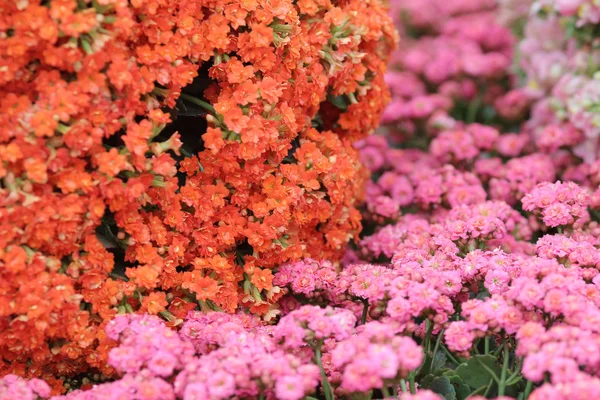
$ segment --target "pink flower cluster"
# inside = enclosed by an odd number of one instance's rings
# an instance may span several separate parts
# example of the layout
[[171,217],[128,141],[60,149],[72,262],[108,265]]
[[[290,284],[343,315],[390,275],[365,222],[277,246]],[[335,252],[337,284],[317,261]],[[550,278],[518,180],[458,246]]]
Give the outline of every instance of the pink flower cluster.
[[356,319],[353,313],[345,309],[328,307],[322,308],[316,306],[306,305],[296,310],[292,311],[281,319],[273,331],[273,336],[276,342],[280,343],[284,348],[293,349],[299,349],[307,345],[314,348],[319,348],[325,340],[332,339],[336,341],[344,340],[353,334],[356,323]]
[[362,393],[383,387],[385,381],[392,383],[397,381],[401,378],[406,377],[410,371],[417,369],[423,361],[423,351],[411,338],[396,335],[393,326],[374,321],[360,327],[357,334],[339,343],[332,352],[332,365],[341,371],[341,391],[349,393],[357,392]]
[[479,124],[470,124],[461,129],[457,129],[442,131],[431,141],[430,150],[431,155],[441,162],[457,164],[471,162],[479,156],[481,152],[491,151],[495,146],[495,142],[499,139],[499,133],[497,129]]
[[160,319],[147,315],[140,316],[134,315],[123,315],[115,318],[107,325],[106,332],[110,339],[120,342],[120,346],[110,351],[109,356],[109,363],[120,372],[128,374],[134,374],[143,370],[150,375],[165,378],[171,376],[175,370],[181,370],[186,364],[190,362],[194,354],[194,350],[190,343],[182,341],[178,334],[166,327]]
[[47,383],[39,379],[32,379],[27,381],[22,378],[15,375],[9,374],[0,379],[0,399],[10,399],[31,400],[35,400],[39,398],[47,398],[50,394],[51,389]]
[[[214,312],[207,314],[192,312],[188,315],[180,332],[170,329],[159,317],[148,315],[120,315],[106,327],[106,334],[119,345],[110,351],[109,364],[121,373],[122,377],[116,381],[97,384],[87,390],[76,390],[66,395],[51,397],[56,400],[132,399],[151,400],[257,399],[299,400],[314,392],[320,384],[323,391],[329,390],[328,377],[341,377],[342,385],[336,388],[336,393],[362,392],[398,384],[401,379],[420,366],[423,359],[422,350],[413,339],[403,336],[397,326],[374,322],[355,328],[356,319],[350,311],[342,308],[323,308],[307,305],[289,313],[269,329],[255,317],[245,314],[228,315]],[[0,399],[28,399],[49,398],[51,389],[45,382],[35,379],[27,381],[12,375],[0,379]],[[378,379],[372,377],[366,380],[368,388],[351,387],[362,379],[371,376],[373,372],[380,374]]]
[[596,1],[590,0],[537,0],[534,5],[534,9],[542,9],[546,11],[553,11],[563,16],[576,17],[577,19],[577,25],[592,24],[596,24],[600,23],[600,6]]
[[[363,235],[340,274],[361,276],[366,283],[369,269],[382,278],[373,286],[378,295],[366,305],[368,320],[380,320],[416,338],[431,357],[429,338],[438,336],[440,346],[455,355],[450,369],[465,365],[467,357],[495,357],[498,374],[489,376],[496,383],[481,392],[527,398],[581,398],[576,390],[592,399],[597,390],[600,301],[598,270],[600,263],[600,213],[600,170],[598,161],[600,85],[586,74],[600,62],[588,38],[595,6],[589,2],[535,1],[530,15],[526,6],[518,12],[513,1],[448,2],[426,1],[427,6],[406,0],[397,2],[396,7],[403,12],[400,24],[411,39],[403,42],[395,68],[388,77],[395,98],[382,120],[387,143],[379,138],[369,138],[358,144],[363,160],[374,176],[368,187],[364,216],[368,234]],[[448,35],[476,28],[463,22],[469,18],[483,21],[494,7],[505,23],[525,22],[524,36],[518,46],[519,66],[525,74],[525,86],[507,69],[502,70],[509,85],[498,84],[494,74],[476,76],[477,90],[471,95],[465,90],[473,76],[451,57],[462,59],[469,39],[489,51],[476,36],[457,35],[465,42],[457,44]],[[344,305],[358,313],[361,297],[348,296],[356,305]],[[448,43],[445,49],[430,50],[443,40]],[[432,380],[423,379],[423,389],[430,389]],[[494,21],[488,23],[492,38],[495,31]],[[564,31],[573,22],[571,38]],[[432,387],[441,394],[440,380]],[[462,88],[449,95],[448,87]],[[465,8],[452,6],[460,2]]]
[[[498,22],[497,17],[498,8],[495,0],[474,1],[452,0],[448,1],[430,0],[425,3],[412,0],[397,0],[392,3],[392,15],[397,21],[403,39],[398,50],[393,56],[391,65],[396,70],[388,72],[386,80],[392,91],[393,99],[382,119],[391,138],[396,141],[408,138],[435,134],[441,130],[454,128],[459,119],[473,120],[477,110],[454,112],[458,104],[464,105],[473,100],[483,104],[491,104],[504,93],[501,82],[507,79],[515,40],[509,29]],[[508,99],[505,108],[514,107],[515,103],[524,103],[519,99]],[[492,90],[482,91],[487,86]]]
[[271,398],[286,400],[299,400],[314,391],[319,382],[319,370],[316,365],[302,362],[299,358],[276,347],[274,342],[267,336],[245,332],[231,334],[224,332],[225,338],[222,347],[202,357],[197,358],[185,366],[184,370],[175,379],[174,388],[178,397],[190,400],[244,398],[257,398],[262,394]]
[[282,288],[288,287],[296,294],[301,294],[309,298],[316,298],[334,287],[337,274],[337,269],[331,262],[325,261],[320,262],[310,259],[306,259],[298,262],[285,264],[278,269],[278,273],[274,277],[273,284]]
[[267,333],[270,327],[266,325],[257,317],[253,315],[242,313],[235,314],[217,313],[205,313],[194,311],[188,315],[179,332],[180,337],[193,345],[197,354],[207,354],[212,351],[223,346],[230,336],[243,333],[247,331],[259,332],[261,331]]
[[522,199],[523,209],[531,212],[540,217],[545,225],[549,227],[565,227],[570,226],[579,227],[588,222],[590,218],[587,209],[590,196],[585,189],[572,182],[561,183],[560,181],[555,183],[543,183],[539,185]]
[[[313,392],[320,381],[319,367],[310,361],[306,362],[277,345],[276,341],[255,317],[242,314],[231,316],[219,313],[203,314],[192,312],[186,320],[180,333],[167,327],[159,317],[147,315],[122,315],[111,321],[106,330],[108,336],[120,344],[110,351],[109,364],[123,374],[122,378],[113,382],[99,384],[88,390],[77,390],[65,395],[52,398],[58,400],[133,399],[154,400],[184,399],[189,400],[244,398],[257,398],[263,395],[270,399],[299,400]],[[42,381],[36,380],[27,381],[10,375],[0,380],[0,399],[25,399],[48,398],[51,389]],[[353,333],[354,321],[350,313],[342,339]],[[303,311],[306,318],[316,317],[320,308],[308,308]],[[316,331],[322,333],[325,326],[320,324]],[[214,328],[220,329],[220,336],[214,336]],[[348,312],[341,309],[337,315],[343,315]]]
[[587,270],[582,270],[588,274],[590,273],[594,274],[597,268],[600,267],[600,250],[597,246],[600,244],[597,236],[575,232],[571,236],[559,235],[545,235],[538,240],[536,244],[536,254],[540,257],[550,259],[555,259],[567,267],[573,266],[584,267],[592,267]]
[[[550,374],[553,383],[565,383],[585,379],[587,374],[597,375],[600,371],[600,335],[597,330],[582,329],[576,326],[569,326],[559,325],[546,330],[542,324],[534,322],[529,322],[521,327],[517,335],[519,343],[516,354],[525,357],[523,368],[524,376],[528,379],[539,381],[543,380],[545,374]],[[585,373],[579,369],[584,368]]]
[[523,127],[531,133],[542,151],[555,153],[560,148],[571,147],[574,153],[592,163],[600,154],[598,140],[600,133],[597,108],[600,103],[600,83],[593,75],[599,64],[598,51],[593,44],[595,34],[589,34],[600,21],[600,6],[593,0],[535,0],[533,4],[523,39],[519,45],[519,53],[524,56],[520,58],[519,66],[524,72],[526,84],[523,90],[534,103],[530,119]]

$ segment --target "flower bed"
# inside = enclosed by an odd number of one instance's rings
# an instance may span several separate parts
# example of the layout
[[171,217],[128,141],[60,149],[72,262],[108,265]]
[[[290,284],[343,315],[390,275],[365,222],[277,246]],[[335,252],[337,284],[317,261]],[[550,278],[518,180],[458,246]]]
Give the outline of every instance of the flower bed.
[[[0,280],[0,398],[107,399],[335,399],[600,399],[600,178],[596,31],[600,9],[591,1],[429,0],[394,0],[389,10],[402,39],[388,61],[396,36],[379,1],[275,1],[84,3],[53,1],[48,4],[17,3],[0,23],[11,29],[0,46],[11,66],[0,70],[7,95],[0,102],[2,113],[2,232]],[[366,137],[380,123],[378,134]]]

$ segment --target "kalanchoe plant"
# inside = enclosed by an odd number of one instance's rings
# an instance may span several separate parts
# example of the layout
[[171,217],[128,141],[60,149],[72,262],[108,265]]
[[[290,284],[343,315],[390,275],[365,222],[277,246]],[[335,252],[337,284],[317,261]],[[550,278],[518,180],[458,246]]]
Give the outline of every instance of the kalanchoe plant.
[[[7,93],[0,101],[0,188],[5,194],[0,213],[0,399],[281,400],[523,400],[600,398],[600,186],[597,34],[600,8],[594,1],[434,0],[393,0],[390,11],[403,39],[385,76],[385,64],[395,36],[380,2],[312,0],[141,2],[35,1],[10,4],[0,21],[0,57],[11,65],[0,68],[0,85]],[[392,101],[382,116],[379,135],[364,137],[377,123],[386,98],[385,83],[391,87]]]
[[338,260],[346,243],[360,232],[359,203],[366,174],[351,143],[373,132],[390,97],[383,74],[398,37],[383,1],[284,1],[194,0],[121,1],[34,0],[1,3],[0,43],[0,373],[48,378],[56,392],[65,390],[60,381],[84,374],[113,375],[106,362],[112,343],[104,333],[104,326],[119,313],[146,313],[160,316],[172,326],[180,326],[189,310],[234,312],[243,309],[270,321],[278,314],[279,289],[273,285],[273,267],[308,256]]

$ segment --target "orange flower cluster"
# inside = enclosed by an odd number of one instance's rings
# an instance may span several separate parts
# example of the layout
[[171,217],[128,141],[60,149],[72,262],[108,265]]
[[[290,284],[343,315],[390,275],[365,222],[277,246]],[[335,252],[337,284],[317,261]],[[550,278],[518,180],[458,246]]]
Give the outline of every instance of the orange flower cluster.
[[[272,267],[305,256],[334,259],[340,255],[344,244],[360,230],[360,216],[356,209],[365,176],[351,143],[374,130],[388,97],[382,74],[397,37],[381,0],[23,0],[0,2],[0,284],[0,372],[42,377],[60,386],[59,379],[91,369],[107,375],[111,373],[105,362],[110,343],[104,336],[103,325],[119,312],[145,312],[161,315],[175,325],[192,308],[233,311],[241,307],[266,318],[276,314],[279,289],[272,286]],[[168,131],[180,109],[201,109],[206,116],[190,139]],[[198,93],[189,93],[199,79],[206,83]],[[192,155],[184,148],[189,139],[196,143]]]

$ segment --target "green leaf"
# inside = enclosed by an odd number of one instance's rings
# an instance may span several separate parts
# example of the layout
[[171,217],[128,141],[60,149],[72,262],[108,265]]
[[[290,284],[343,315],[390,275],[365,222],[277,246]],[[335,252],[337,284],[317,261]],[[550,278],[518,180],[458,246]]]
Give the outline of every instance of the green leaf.
[[491,370],[497,378],[501,372],[501,367],[497,362],[496,358],[491,355],[475,355],[465,363],[462,364],[455,370],[464,383],[474,389],[477,389],[487,385],[492,377]]
[[334,106],[343,111],[346,111],[350,103],[346,96],[342,95],[338,96],[334,96],[330,94],[327,95],[327,100],[334,105]]
[[462,380],[455,372],[454,374],[446,373],[445,376],[447,376],[454,387],[455,388],[457,400],[464,400],[472,393],[472,389],[462,381]]
[[456,392],[454,386],[450,382],[449,377],[441,376],[443,377],[438,377],[433,380],[431,384],[430,389],[434,392],[443,396],[447,400],[456,400]]
[[420,385],[421,386],[424,388],[430,388],[432,383],[435,378],[436,380],[436,376],[430,374],[428,375],[427,375],[421,380]]
[[422,368],[419,372],[419,375],[422,376],[434,373],[440,369],[444,366],[447,360],[446,355],[440,351],[436,353],[432,363],[432,358],[430,354],[427,354]]
[[453,383],[453,378],[455,377],[462,382],[458,376],[458,375],[455,370],[449,369],[444,369],[442,375],[445,376],[447,376]]
[[456,396],[457,400],[464,400],[468,398],[471,395],[472,391],[470,387],[463,383],[462,383],[458,385],[454,385],[456,393]]
[[447,360],[447,359],[446,355],[442,352],[437,352],[434,357],[431,365],[431,369],[432,371],[436,371],[444,366]]

